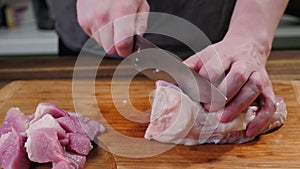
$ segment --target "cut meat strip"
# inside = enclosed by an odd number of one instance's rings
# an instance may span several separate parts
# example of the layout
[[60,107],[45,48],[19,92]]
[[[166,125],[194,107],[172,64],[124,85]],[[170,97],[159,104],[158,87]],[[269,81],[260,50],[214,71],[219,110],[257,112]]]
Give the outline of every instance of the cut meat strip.
[[[247,111],[240,114],[239,117],[228,123],[220,123],[215,113],[207,113],[201,105],[193,101],[178,88],[178,87],[163,81],[157,81],[156,86],[157,84],[156,90],[154,94],[154,98],[151,115],[150,123],[146,131],[145,136],[146,139],[153,139],[165,143],[173,143],[178,144],[193,145],[207,143],[216,143],[220,144],[229,143],[243,143],[255,139],[246,137],[245,132],[247,125],[256,116],[257,106],[250,106]],[[272,119],[265,130],[261,134],[274,128],[281,126],[285,120],[287,114],[285,105],[282,99],[277,98],[277,108]]]
[[9,109],[2,125],[0,129],[0,136],[3,134],[13,131],[11,130],[13,129],[19,133],[22,133],[20,134],[24,135],[26,129],[28,128],[29,122],[32,118],[31,116],[27,116],[22,113],[19,108],[13,108]]
[[29,133],[28,136],[27,142],[25,144],[26,150],[28,154],[29,159],[34,162],[45,163],[50,162],[67,161],[64,156],[64,152],[63,148],[60,144],[57,134],[58,134],[56,129],[54,128],[40,128],[42,129],[37,129]]
[[2,135],[0,138],[0,168],[9,169],[29,169],[30,163],[23,145],[24,145],[24,137],[23,137],[17,133],[13,128],[12,131]]

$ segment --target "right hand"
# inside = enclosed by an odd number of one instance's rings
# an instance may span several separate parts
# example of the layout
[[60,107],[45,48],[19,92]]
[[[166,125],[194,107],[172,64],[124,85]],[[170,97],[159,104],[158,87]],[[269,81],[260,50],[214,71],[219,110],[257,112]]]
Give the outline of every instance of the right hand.
[[[77,16],[79,24],[82,28],[88,35],[93,37],[104,49],[108,54],[117,54],[121,56],[127,56],[132,53],[133,45],[133,34],[142,34],[145,32],[147,25],[148,15],[147,13],[136,15],[131,15],[139,13],[149,12],[150,8],[146,0],[77,0]],[[122,17],[122,19],[117,19]]]

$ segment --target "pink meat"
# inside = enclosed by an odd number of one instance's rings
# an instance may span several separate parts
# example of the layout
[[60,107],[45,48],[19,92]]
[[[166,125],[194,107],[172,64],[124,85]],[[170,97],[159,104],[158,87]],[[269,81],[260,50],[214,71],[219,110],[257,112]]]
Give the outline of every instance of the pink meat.
[[35,112],[34,115],[34,119],[30,122],[32,123],[43,117],[46,114],[48,114],[54,117],[54,118],[65,117],[63,116],[68,116],[68,113],[57,106],[51,103],[40,103],[37,107]]
[[27,116],[22,113],[19,108],[10,108],[7,113],[3,123],[0,129],[0,136],[3,134],[10,132],[14,129],[16,131],[23,134],[28,127],[29,123],[30,119],[31,121],[31,116]]
[[64,161],[60,161],[56,163],[53,163],[53,165],[52,169],[76,169],[68,162]]
[[99,134],[103,133],[105,129],[104,127],[95,121],[91,120],[76,113],[69,113],[50,103],[42,103],[38,105],[34,114],[29,116],[24,115],[18,108],[13,108],[9,110],[2,126],[0,129],[0,168],[9,169],[25,169],[29,168],[30,160],[34,162],[43,163],[52,162],[54,169],[83,169],[86,161],[86,157],[92,148],[91,141],[93,139]]
[[29,158],[28,160],[27,154],[24,148],[24,137],[23,137],[17,132],[13,129],[12,130],[12,131],[2,135],[0,138],[0,168],[9,169],[29,169],[30,163]]
[[[166,143],[170,143],[192,145],[207,143],[214,143],[218,144],[231,143],[243,143],[255,139],[246,137],[245,132],[248,123],[255,118],[258,107],[256,106],[250,106],[246,111],[242,113],[234,120],[228,123],[220,123],[217,117],[216,113],[207,113],[201,105],[193,101],[178,88],[178,87],[163,81],[157,81],[156,85],[157,85],[154,95],[150,123],[145,134],[145,138],[150,140],[151,139]],[[277,108],[272,119],[264,130],[260,134],[281,126],[285,120],[287,114],[285,104],[282,99],[277,98]]]
[[66,160],[64,156],[64,150],[60,143],[58,139],[58,134],[56,129],[54,128],[42,128],[33,131],[29,133],[27,141],[25,144],[26,150],[28,154],[29,159],[34,162],[42,163],[53,162],[64,161]]
[[56,130],[59,138],[65,138],[66,134],[65,130],[61,127],[55,118],[48,114],[45,114],[43,117],[36,121],[30,124],[30,125],[26,131],[26,134],[29,135],[30,135],[30,132],[34,132],[36,130],[46,128],[51,128]]
[[67,132],[72,133],[78,133],[84,135],[85,135],[92,140],[99,134],[103,133],[105,129],[104,128],[104,127],[95,121],[89,119],[81,116],[77,116],[71,115],[73,116],[67,116],[58,118],[57,120],[59,123]]
[[70,161],[72,166],[76,169],[83,169],[86,162],[86,156],[79,155],[73,152],[67,151],[65,153],[65,157]]
[[75,152],[80,155],[85,155],[85,156],[89,154],[90,150],[92,150],[93,146],[92,147],[91,142],[89,138],[84,135],[77,133],[69,133],[68,136],[69,140],[69,144],[67,146],[68,150],[74,151]]

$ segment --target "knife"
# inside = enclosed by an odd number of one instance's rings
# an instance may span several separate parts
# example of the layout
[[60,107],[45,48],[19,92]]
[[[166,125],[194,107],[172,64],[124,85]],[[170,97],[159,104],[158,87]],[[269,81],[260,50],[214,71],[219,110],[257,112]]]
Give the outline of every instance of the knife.
[[163,80],[178,85],[184,93],[188,95],[193,101],[205,103],[222,104],[226,103],[227,99],[215,86],[196,72],[184,64],[183,64],[181,59],[170,53],[158,47],[148,40],[139,35],[134,35],[134,52],[131,56],[135,68],[143,74],[153,80]]

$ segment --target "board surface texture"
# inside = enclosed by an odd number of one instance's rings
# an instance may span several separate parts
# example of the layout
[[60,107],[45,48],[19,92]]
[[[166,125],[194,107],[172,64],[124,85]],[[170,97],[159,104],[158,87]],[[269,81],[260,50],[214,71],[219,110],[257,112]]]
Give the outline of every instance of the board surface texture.
[[[261,136],[257,139],[248,143],[239,145],[230,144],[224,145],[214,145],[210,144],[195,146],[176,146],[161,154],[146,158],[129,158],[116,155],[96,145],[87,158],[86,169],[126,168],[130,169],[135,168],[149,168],[153,169],[170,168],[223,168],[300,168],[300,162],[300,81],[273,81],[273,85],[276,95],[283,97],[287,105],[288,114],[286,122],[282,127],[275,131]],[[0,90],[0,122],[2,123],[7,111],[11,107],[18,107],[26,114],[32,114],[39,102],[51,102],[68,111],[75,112],[75,108],[72,96],[72,81],[66,80],[33,80],[31,81],[15,81],[8,84]],[[113,101],[111,94],[111,81],[103,79],[95,82],[95,93],[91,92],[83,85],[77,90],[86,93],[81,95],[77,93],[73,94],[77,98],[76,105],[79,106],[76,110],[81,110],[81,113],[92,118],[97,114],[96,110],[99,109],[108,124],[116,131],[124,135],[134,138],[142,138],[147,127],[147,123],[133,122],[123,117],[116,108],[117,107]],[[154,88],[154,82],[143,79],[132,81],[129,88],[129,96],[130,100],[122,100],[122,94],[126,94],[126,90],[120,89],[116,92],[121,95],[114,96],[114,99],[124,104],[123,110],[126,110],[131,103],[134,108],[142,112],[150,109],[151,105],[151,92]],[[126,146],[120,145],[119,148],[124,152],[132,152],[136,142],[128,142]],[[49,168],[49,164],[41,165],[32,164],[32,169],[44,169]],[[116,137],[106,138],[111,140],[112,144],[122,143],[122,140],[114,140]],[[122,80],[117,85],[123,85]],[[145,113],[145,118],[150,114]],[[118,145],[114,148],[118,149]]]

